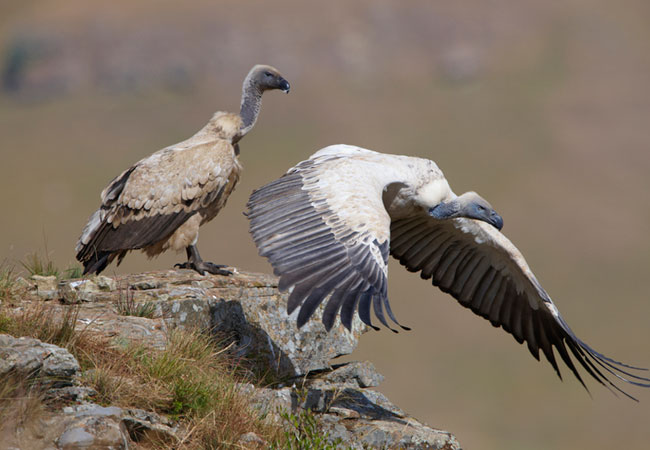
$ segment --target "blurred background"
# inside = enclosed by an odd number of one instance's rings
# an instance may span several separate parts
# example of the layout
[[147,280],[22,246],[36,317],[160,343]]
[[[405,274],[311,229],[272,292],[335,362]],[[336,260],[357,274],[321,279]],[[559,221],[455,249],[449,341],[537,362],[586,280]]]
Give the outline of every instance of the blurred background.
[[[206,260],[269,273],[270,265],[257,255],[242,214],[249,193],[325,145],[349,143],[384,152],[423,156],[437,161],[456,191],[477,190],[505,217],[504,231],[519,248],[576,333],[599,351],[626,362],[650,366],[650,37],[650,4],[647,0],[542,2],[514,0],[416,1],[217,1],[115,0],[111,2],[4,0],[0,4],[0,259],[14,264],[33,252],[46,253],[62,269],[74,262],[74,245],[86,220],[99,205],[99,193],[114,176],[145,155],[193,135],[216,110],[238,111],[242,79],[254,63],[276,65],[292,84],[291,94],[267,93],[257,126],[241,143],[244,174],[226,209],[201,231],[199,246]],[[452,431],[467,449],[642,449],[650,442],[650,390],[629,389],[642,403],[617,398],[591,381],[592,398],[564,369],[565,382],[560,382],[548,364],[535,362],[525,347],[397,264],[391,264],[390,295],[397,318],[414,330],[396,335],[387,330],[365,334],[351,359],[370,359],[387,378],[379,389],[408,412],[432,426]],[[185,256],[168,254],[149,262],[142,254],[130,254],[119,268],[109,267],[108,274],[168,268]]]

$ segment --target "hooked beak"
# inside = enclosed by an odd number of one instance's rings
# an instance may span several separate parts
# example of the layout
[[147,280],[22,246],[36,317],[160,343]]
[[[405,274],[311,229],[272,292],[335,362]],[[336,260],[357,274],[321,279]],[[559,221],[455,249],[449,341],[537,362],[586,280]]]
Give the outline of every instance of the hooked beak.
[[279,89],[284,92],[288,94],[290,91],[290,85],[288,81],[286,79],[282,78],[281,79],[279,85]]
[[492,211],[487,222],[496,228],[500,231],[503,227],[503,220],[501,216],[495,211]]

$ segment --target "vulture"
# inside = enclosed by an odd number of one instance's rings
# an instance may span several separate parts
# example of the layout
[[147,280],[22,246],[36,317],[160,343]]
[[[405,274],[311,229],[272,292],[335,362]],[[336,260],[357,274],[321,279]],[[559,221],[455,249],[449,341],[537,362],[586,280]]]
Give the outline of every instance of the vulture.
[[136,163],[111,181],[101,194],[101,207],[91,215],[76,246],[76,257],[84,266],[84,274],[100,273],[117,257],[118,266],[128,251],[140,249],[151,258],[171,248],[176,251],[186,250],[187,262],[175,266],[194,270],[204,275],[208,272],[213,274],[230,275],[224,266],[203,261],[197,248],[198,232],[201,225],[213,219],[224,206],[239,178],[241,166],[238,160],[239,142],[253,127],[260,111],[262,96],[265,91],[277,89],[287,93],[291,90],[288,82],[273,66],[257,65],[250,70],[243,83],[240,114],[217,112],[200,131],[186,140],[158,151]]
[[282,291],[292,289],[288,301],[288,314],[298,309],[297,326],[303,326],[321,303],[326,300],[321,320],[328,331],[337,318],[350,330],[355,310],[366,325],[378,330],[371,320],[371,307],[381,324],[391,329],[386,316],[399,326],[387,298],[387,265],[389,253],[411,272],[416,272],[496,327],[501,327],[520,343],[526,343],[531,354],[539,361],[540,349],[561,380],[555,351],[583,386],[587,388],[576,366],[580,366],[601,384],[635,399],[612,382],[612,378],[638,386],[650,387],[650,380],[634,372],[643,369],[618,362],[594,350],[575,335],[534,275],[519,250],[500,232],[504,222],[490,204],[473,191],[456,196],[436,163],[422,158],[384,154],[348,145],[335,145],[324,148],[291,169],[283,176],[253,192],[247,205],[250,231],[261,256],[266,257],[272,265]]

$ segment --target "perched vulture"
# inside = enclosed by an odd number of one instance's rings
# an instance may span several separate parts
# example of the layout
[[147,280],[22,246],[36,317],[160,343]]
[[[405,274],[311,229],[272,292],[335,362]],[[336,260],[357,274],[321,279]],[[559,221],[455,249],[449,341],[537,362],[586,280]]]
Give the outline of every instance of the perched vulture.
[[458,300],[461,304],[514,336],[519,343],[526,342],[530,352],[538,361],[540,349],[561,378],[553,348],[581,383],[587,388],[568,352],[598,382],[626,394],[607,377],[612,376],[630,384],[650,387],[649,380],[631,372],[639,369],[613,360],[595,351],[573,333],[546,292],[534,276],[521,253],[500,231],[504,222],[490,205],[475,193],[454,194],[443,174],[433,161],[419,158],[384,154],[348,145],[335,145],[323,149],[291,169],[282,177],[253,192],[248,203],[251,233],[261,255],[270,260],[282,291],[293,287],[288,302],[289,313],[299,308],[297,322],[299,327],[306,323],[320,303],[328,299],[321,319],[329,331],[339,313],[342,324],[350,329],[355,310],[363,322],[376,329],[371,320],[371,307],[381,323],[390,328],[385,313],[398,325],[387,299],[387,265],[389,253],[410,271],[415,272]]
[[224,206],[239,177],[241,166],[238,160],[239,140],[251,130],[258,117],[263,93],[268,90],[278,89],[288,93],[291,86],[274,67],[256,64],[244,79],[240,114],[217,112],[204,127],[189,139],[161,150],[141,160],[115,178],[101,193],[101,206],[89,219],[76,246],[76,258],[84,264],[84,273],[99,273],[117,257],[118,265],[130,250],[142,249],[150,258],[170,249],[177,251],[186,250],[188,261],[178,267],[193,269],[202,274],[208,273],[225,275],[232,274],[220,265],[202,261],[196,245],[200,226],[213,219]]

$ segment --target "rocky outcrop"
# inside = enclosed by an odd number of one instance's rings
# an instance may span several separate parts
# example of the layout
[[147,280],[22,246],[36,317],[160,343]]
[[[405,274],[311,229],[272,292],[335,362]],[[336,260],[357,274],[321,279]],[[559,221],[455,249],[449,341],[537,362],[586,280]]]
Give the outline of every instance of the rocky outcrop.
[[[114,279],[102,276],[89,279],[62,282],[59,288],[59,296],[65,303],[80,303],[85,306],[79,316],[87,321],[90,329],[112,331],[124,337],[145,339],[155,346],[164,345],[164,330],[171,327],[198,327],[218,334],[233,344],[238,355],[258,362],[271,369],[279,376],[299,376],[310,371],[327,368],[332,358],[351,353],[366,326],[355,320],[352,334],[339,323],[328,333],[319,320],[313,320],[299,330],[295,327],[295,317],[286,314],[286,295],[279,294],[275,277],[260,274],[238,273],[230,277],[204,276],[188,271],[162,271],[131,275]],[[127,319],[115,309],[136,308],[144,304],[151,305],[154,317],[160,318],[152,321],[132,317]]]
[[37,378],[42,382],[46,382],[54,387],[64,387],[72,384],[72,378],[80,369],[79,365],[75,358],[66,350],[51,344],[44,343],[36,339],[23,337],[17,338],[4,334],[0,334],[0,378],[13,373],[17,376]]
[[[253,406],[270,419],[281,422],[282,411],[296,413],[309,409],[316,415],[319,425],[332,440],[340,440],[346,448],[395,448],[460,449],[454,435],[424,425],[394,405],[376,389],[383,378],[368,361],[331,366],[331,360],[337,356],[351,353],[365,328],[356,318],[351,333],[339,323],[328,333],[319,320],[322,309],[300,331],[296,327],[296,318],[286,314],[287,295],[277,291],[277,279],[267,275],[238,272],[229,277],[199,275],[192,271],[170,270],[111,278],[102,276],[53,284],[51,280],[39,278],[21,282],[38,301],[57,298],[61,302],[49,302],[57,309],[67,308],[69,303],[79,305],[78,324],[84,331],[122,340],[136,341],[158,349],[165,348],[167,333],[174,328],[199,328],[219,335],[233,352],[261,373],[273,371],[275,382],[268,388],[243,383],[239,388],[252,399]],[[77,392],[76,402],[51,418],[51,429],[59,430],[53,445],[63,448],[128,448],[129,442],[142,440],[144,436],[155,436],[156,442],[173,442],[179,436],[172,420],[147,411],[98,406],[89,401],[88,392]],[[0,335],[0,372],[19,371],[32,374],[40,372],[58,381],[60,389],[81,388],[76,378],[80,366],[66,350],[32,339],[18,339]],[[259,448],[259,437],[250,432],[239,440],[243,447]],[[146,312],[147,318],[128,315]]]

